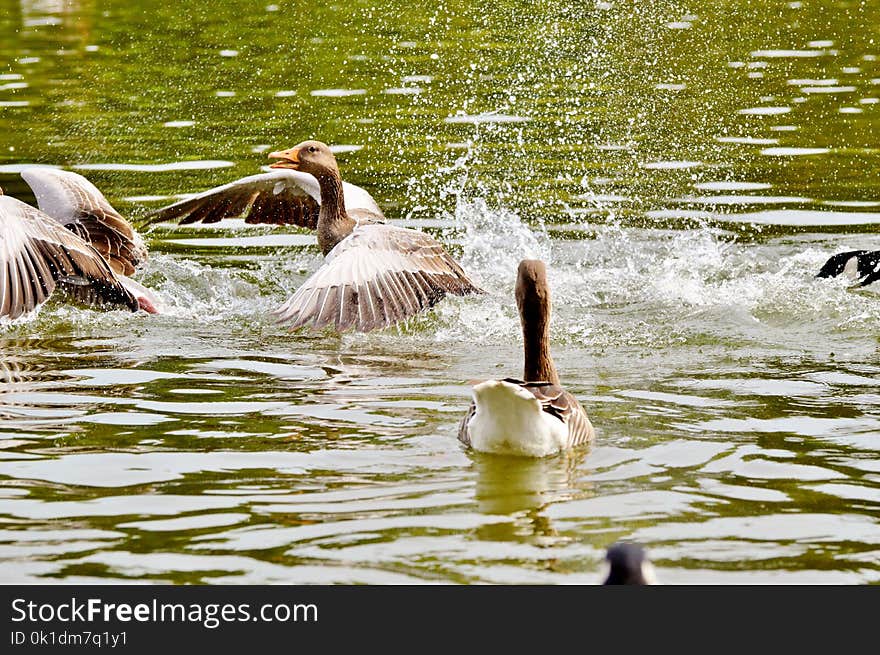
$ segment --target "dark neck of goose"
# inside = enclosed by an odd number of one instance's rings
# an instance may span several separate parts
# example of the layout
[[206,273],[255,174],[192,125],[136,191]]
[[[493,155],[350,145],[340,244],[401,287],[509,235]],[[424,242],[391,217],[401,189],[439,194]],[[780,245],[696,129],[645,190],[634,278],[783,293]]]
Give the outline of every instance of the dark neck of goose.
[[524,381],[545,381],[558,386],[560,380],[550,352],[549,317],[550,319],[549,303],[545,303],[538,299],[533,299],[525,301],[521,308],[521,317],[524,345]]
[[317,227],[318,244],[325,256],[333,249],[337,243],[349,235],[355,226],[355,221],[348,216],[345,209],[342,182],[337,171],[328,170],[313,174],[319,182],[321,197],[321,204]]

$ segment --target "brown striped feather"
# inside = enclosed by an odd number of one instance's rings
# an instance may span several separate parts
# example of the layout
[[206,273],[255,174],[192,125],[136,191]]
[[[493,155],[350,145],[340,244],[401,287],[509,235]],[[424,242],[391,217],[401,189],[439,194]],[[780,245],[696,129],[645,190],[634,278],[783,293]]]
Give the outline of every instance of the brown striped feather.
[[[431,307],[447,294],[464,295],[481,292],[467,277],[461,268],[432,237],[422,232],[381,224],[359,225],[327,255],[325,262],[275,314],[292,329],[307,327],[318,329],[332,325],[338,330],[356,329],[364,332],[393,325]],[[325,290],[332,302],[318,303],[317,298],[323,299]]]
[[95,248],[117,273],[131,276],[138,266],[147,260],[147,250],[142,241],[132,227],[110,204],[99,190],[83,176],[73,172],[39,167],[22,170],[22,176],[33,190],[41,211],[52,218]]
[[[246,177],[205,191],[157,210],[150,215],[148,223],[176,221],[180,224],[205,223],[215,223],[228,218],[243,218],[247,224],[293,225],[315,230],[320,209],[320,192],[315,178],[308,174],[286,169],[278,169],[270,172]],[[349,214],[355,219],[385,220],[381,211],[366,191],[354,185],[343,183],[346,201],[350,200]]]
[[91,304],[123,305],[135,312],[138,308],[138,302],[131,293],[124,288],[109,265],[97,250],[73,233],[42,212],[13,198],[0,195],[0,316],[14,319],[36,308],[59,286],[77,300]]

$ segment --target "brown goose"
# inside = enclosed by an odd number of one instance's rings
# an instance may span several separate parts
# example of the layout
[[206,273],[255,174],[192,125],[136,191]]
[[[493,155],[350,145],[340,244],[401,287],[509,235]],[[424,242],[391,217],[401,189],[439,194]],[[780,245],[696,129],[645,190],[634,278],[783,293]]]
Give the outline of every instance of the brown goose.
[[22,176],[35,193],[40,210],[0,193],[0,317],[16,318],[36,308],[59,286],[75,300],[92,305],[126,306],[133,311],[140,309],[157,314],[158,299],[148,290],[127,276],[146,258],[146,250],[141,240],[131,227],[112,207],[96,187],[76,173],[36,167],[22,170]]
[[523,379],[488,380],[473,386],[473,402],[460,425],[459,440],[478,451],[500,454],[540,457],[590,442],[594,437],[594,429],[584,409],[573,396],[562,388],[549,346],[550,292],[544,263],[538,260],[522,260],[519,266],[515,293],[522,326],[525,358]]
[[279,160],[271,168],[296,170],[312,174],[320,187],[321,203],[316,227],[318,244],[326,261],[276,313],[280,321],[287,323],[294,329],[307,326],[317,330],[330,325],[340,332],[350,328],[367,331],[392,325],[431,307],[447,294],[464,295],[482,292],[468,278],[458,263],[448,255],[441,244],[423,232],[384,224],[381,215],[365,211],[349,212],[337,162],[328,146],[318,141],[306,141],[286,151],[274,152],[268,156]]
[[212,222],[225,217],[246,215],[246,221],[292,223],[317,229],[318,244],[325,258],[323,265],[275,312],[279,320],[294,329],[305,327],[316,329],[331,327],[338,331],[354,329],[364,332],[393,325],[433,306],[447,294],[462,295],[481,292],[438,242],[425,233],[384,224],[383,214],[366,192],[341,180],[336,159],[327,144],[316,141],[306,141],[288,150],[271,153],[273,173],[247,178],[159,210],[159,220],[183,216],[182,222]]

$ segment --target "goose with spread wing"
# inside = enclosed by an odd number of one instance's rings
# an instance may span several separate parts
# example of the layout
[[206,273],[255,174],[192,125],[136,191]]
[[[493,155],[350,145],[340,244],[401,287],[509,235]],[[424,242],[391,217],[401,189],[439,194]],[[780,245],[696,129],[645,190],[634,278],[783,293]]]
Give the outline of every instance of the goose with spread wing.
[[327,145],[317,141],[306,141],[289,150],[271,153],[270,157],[278,160],[271,168],[307,172],[317,180],[320,190],[321,203],[316,227],[318,243],[326,262],[275,312],[279,319],[294,329],[302,327],[320,328],[331,326],[338,331],[354,328],[364,332],[393,325],[433,306],[448,293],[461,296],[481,292],[439,242],[423,232],[384,224],[382,215],[367,211],[349,212],[346,207],[346,195],[335,157]]
[[482,452],[522,456],[541,457],[591,442],[594,438],[594,429],[584,409],[573,395],[561,387],[558,373],[550,351],[549,329],[550,321],[550,292],[545,264],[538,260],[522,260],[519,265],[515,293],[520,317],[524,343],[524,366],[523,381],[511,378],[481,382],[473,387],[473,401],[460,425],[459,438],[462,443]]
[[439,242],[424,232],[385,224],[383,215],[371,197],[364,190],[342,181],[335,156],[326,144],[316,141],[306,141],[290,149],[271,153],[273,173],[244,179],[159,210],[156,216],[161,220],[180,217],[182,222],[212,222],[228,217],[245,215],[245,221],[294,224],[317,229],[317,242],[326,260],[275,313],[279,321],[294,329],[302,328],[369,331],[390,326],[430,308],[448,294],[463,296],[481,292]]
[[14,319],[33,310],[48,299],[58,286],[76,301],[95,306],[115,306],[157,314],[159,301],[152,292],[128,277],[148,256],[141,239],[94,185],[77,173],[41,167],[25,168],[21,174],[36,196],[39,209],[0,193],[0,317]]
[[825,278],[843,275],[853,282],[858,286],[866,286],[880,279],[880,251],[856,250],[836,254],[827,260],[818,273],[816,277]]

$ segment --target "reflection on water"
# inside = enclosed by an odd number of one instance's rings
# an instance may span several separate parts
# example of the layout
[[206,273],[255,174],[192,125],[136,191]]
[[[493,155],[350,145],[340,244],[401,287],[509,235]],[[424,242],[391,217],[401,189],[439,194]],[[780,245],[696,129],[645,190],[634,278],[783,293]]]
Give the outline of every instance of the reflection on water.
[[[25,162],[80,169],[134,220],[177,197],[259,171],[269,150],[316,136],[333,143],[347,180],[367,187],[392,218],[440,236],[488,292],[483,298],[450,299],[397,330],[372,335],[286,334],[268,315],[320,262],[311,233],[231,222],[221,226],[155,227],[147,235],[152,256],[139,280],[164,297],[169,312],[158,317],[85,310],[50,302],[35,315],[0,328],[0,581],[144,581],[223,583],[598,582],[605,547],[624,537],[645,542],[664,582],[876,582],[880,577],[880,397],[878,393],[880,304],[876,291],[812,277],[829,254],[846,249],[879,247],[877,119],[880,71],[871,27],[880,23],[880,6],[702,1],[685,13],[668,1],[631,11],[631,3],[507,3],[493,9],[455,1],[430,11],[397,2],[381,13],[367,0],[337,6],[195,3],[183,18],[171,4],[0,1],[0,185],[10,194],[33,199],[17,172]],[[520,372],[519,322],[511,300],[516,262],[525,256],[548,260],[554,295],[553,344],[563,379],[587,407],[599,436],[591,451],[535,462],[463,452],[454,435],[470,395],[466,380]],[[311,37],[292,53],[281,25],[295,25]]]
[[584,452],[571,455],[538,460],[532,460],[513,457],[490,457],[479,454],[473,454],[473,463],[477,476],[475,495],[481,512],[488,514],[512,514],[542,509],[553,501],[563,497],[565,491],[571,488],[572,476],[576,475],[577,466],[585,460]]

